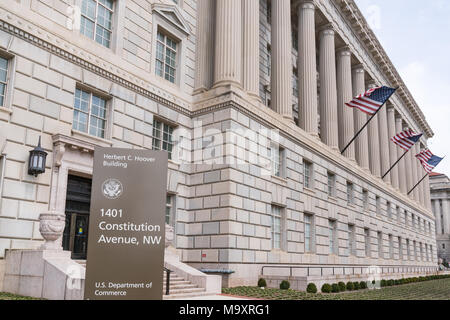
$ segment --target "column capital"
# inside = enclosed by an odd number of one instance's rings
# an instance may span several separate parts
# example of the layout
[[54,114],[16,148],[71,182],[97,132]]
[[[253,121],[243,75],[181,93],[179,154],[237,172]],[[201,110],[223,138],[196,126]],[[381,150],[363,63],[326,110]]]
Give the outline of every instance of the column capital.
[[293,5],[296,6],[298,7],[296,8],[306,9],[316,10],[316,6],[313,0],[299,0]]
[[335,31],[333,25],[330,23],[328,23],[318,27],[317,30],[318,30],[320,35],[334,36],[335,35]]
[[347,46],[342,46],[344,47],[337,48],[336,51],[336,55],[341,56],[351,56],[351,51],[349,47]]
[[365,71],[365,69],[363,65],[361,64],[356,65],[352,66],[352,70],[357,73],[364,73]]

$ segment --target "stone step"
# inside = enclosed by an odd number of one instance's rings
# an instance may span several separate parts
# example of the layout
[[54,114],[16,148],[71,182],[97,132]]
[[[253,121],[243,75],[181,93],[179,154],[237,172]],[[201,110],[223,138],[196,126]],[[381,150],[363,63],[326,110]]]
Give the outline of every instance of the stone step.
[[[183,281],[176,281],[174,282],[170,281],[170,286],[175,285],[184,285],[191,284],[191,282],[186,280],[181,280]],[[167,285],[166,284],[165,280],[163,283],[163,286]]]
[[171,291],[170,295],[163,295],[163,300],[180,299],[182,299],[194,297],[199,297],[204,296],[211,295],[211,294],[205,291],[201,292],[189,293],[177,293],[173,294]]
[[[194,284],[189,283],[187,284],[176,284],[170,285],[170,290],[177,289],[181,289],[194,288],[198,288],[198,286]],[[167,286],[163,285],[163,289],[167,288],[165,287]]]
[[203,288],[187,288],[183,289],[174,289],[169,291],[170,295],[182,294],[184,293],[189,294],[193,294],[198,293],[205,292],[205,289]]

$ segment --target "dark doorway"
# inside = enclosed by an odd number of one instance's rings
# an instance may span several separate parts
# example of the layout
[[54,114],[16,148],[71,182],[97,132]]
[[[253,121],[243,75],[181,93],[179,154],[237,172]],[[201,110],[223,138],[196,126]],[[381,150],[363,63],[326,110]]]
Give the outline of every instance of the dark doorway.
[[63,246],[64,250],[72,251],[72,259],[79,260],[85,260],[87,255],[87,249],[88,231],[90,207],[91,190],[92,180],[87,178],[70,175],[68,177],[66,203],[66,207],[65,211],[66,217],[66,224],[63,236]]

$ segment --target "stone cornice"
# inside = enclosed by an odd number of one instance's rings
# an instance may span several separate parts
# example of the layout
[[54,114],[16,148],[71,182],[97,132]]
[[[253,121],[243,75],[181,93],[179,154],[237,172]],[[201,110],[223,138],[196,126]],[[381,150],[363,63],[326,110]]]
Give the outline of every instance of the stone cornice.
[[384,77],[386,77],[394,87],[399,87],[397,94],[403,100],[403,105],[407,106],[408,110],[419,125],[423,132],[430,138],[435,135],[427,122],[424,115],[400,76],[396,69],[366,21],[361,12],[353,0],[338,0],[343,13],[346,15],[347,21],[350,21],[352,28],[359,39],[366,47],[370,53],[375,63],[380,66],[379,68]]

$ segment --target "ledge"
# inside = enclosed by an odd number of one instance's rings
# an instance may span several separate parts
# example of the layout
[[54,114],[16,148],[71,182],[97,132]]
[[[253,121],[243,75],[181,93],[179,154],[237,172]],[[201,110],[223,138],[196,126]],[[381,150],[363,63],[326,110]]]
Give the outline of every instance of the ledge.
[[9,115],[12,114],[12,110],[8,108],[1,106],[0,107],[0,113],[5,113]]
[[71,131],[71,135],[76,138],[86,140],[90,143],[103,147],[110,147],[113,145],[112,141],[105,139],[96,137],[83,132],[72,129]]

